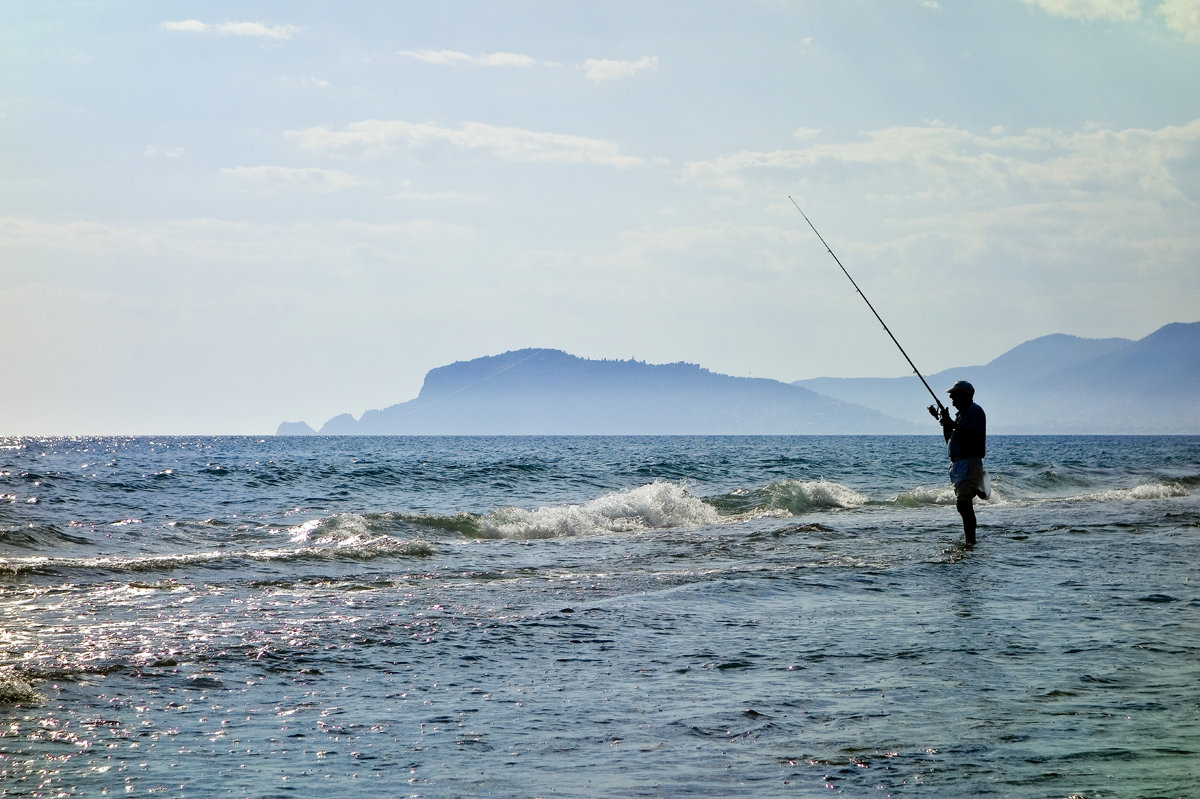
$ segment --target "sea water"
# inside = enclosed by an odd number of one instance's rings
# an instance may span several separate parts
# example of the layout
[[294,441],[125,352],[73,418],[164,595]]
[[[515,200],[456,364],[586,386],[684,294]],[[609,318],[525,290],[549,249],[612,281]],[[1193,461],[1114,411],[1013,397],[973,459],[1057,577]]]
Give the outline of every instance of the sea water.
[[513,797],[680,796],[1200,797],[1200,437],[992,437],[986,463],[996,493],[979,507],[979,544],[964,547],[939,435],[914,437],[164,438],[0,439],[0,795]]

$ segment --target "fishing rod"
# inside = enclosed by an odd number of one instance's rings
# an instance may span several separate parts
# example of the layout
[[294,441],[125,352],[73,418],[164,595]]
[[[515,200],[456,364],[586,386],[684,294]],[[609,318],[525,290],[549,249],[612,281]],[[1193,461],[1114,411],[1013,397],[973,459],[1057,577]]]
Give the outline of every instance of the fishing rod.
[[[833,251],[794,199],[789,194],[788,198],[793,204],[841,269],[877,319],[906,360],[913,371],[934,399],[939,413],[947,411],[940,400],[878,313]],[[932,406],[929,409],[931,413],[936,415]]]

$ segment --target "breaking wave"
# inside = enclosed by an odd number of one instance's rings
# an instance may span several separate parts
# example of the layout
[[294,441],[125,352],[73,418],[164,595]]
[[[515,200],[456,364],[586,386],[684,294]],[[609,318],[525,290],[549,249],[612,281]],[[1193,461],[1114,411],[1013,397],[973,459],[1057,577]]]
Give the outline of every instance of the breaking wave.
[[[530,510],[514,507],[503,507],[475,519],[471,529],[462,531],[484,538],[538,539],[636,531],[717,524],[722,518],[715,508],[690,493],[680,483],[656,482],[634,488],[611,493],[582,504],[542,507]],[[461,522],[464,517],[454,517]]]
[[1165,483],[1153,482],[1138,485],[1132,488],[1111,489],[1069,498],[1074,501],[1131,501],[1176,498],[1189,496],[1190,492],[1185,486],[1179,483]]
[[799,514],[807,511],[823,509],[847,509],[860,507],[868,502],[867,496],[844,485],[822,479],[814,481],[783,480],[769,484],[761,491],[767,500],[765,507],[772,510],[782,510],[794,514]]
[[309,521],[288,530],[293,547],[222,549],[208,551],[141,555],[81,556],[71,557],[40,556],[0,558],[0,572],[17,575],[35,572],[71,570],[130,572],[163,571],[192,566],[221,566],[247,562],[262,563],[308,560],[370,560],[383,557],[427,557],[437,553],[430,543],[420,540],[406,540],[374,531],[369,518],[356,514],[338,514],[331,517]]
[[868,497],[864,494],[839,483],[826,480],[803,480],[785,479],[770,483],[761,488],[738,490],[714,499],[713,502],[722,512],[741,519],[768,516],[802,515],[806,512],[858,508],[868,503]]
[[952,486],[946,485],[944,486],[919,486],[902,493],[895,498],[895,502],[902,507],[909,507],[914,508],[933,505],[955,505],[955,493]]

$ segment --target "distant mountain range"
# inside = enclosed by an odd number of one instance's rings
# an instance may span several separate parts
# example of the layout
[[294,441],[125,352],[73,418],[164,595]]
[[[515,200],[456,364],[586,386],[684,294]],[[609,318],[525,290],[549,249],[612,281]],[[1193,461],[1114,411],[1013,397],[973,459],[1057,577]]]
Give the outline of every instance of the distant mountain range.
[[[974,383],[977,401],[988,414],[989,432],[1043,434],[1200,434],[1200,323],[1171,323],[1138,341],[1123,339],[1086,339],[1057,333],[1026,342],[984,365],[950,369],[925,377],[944,400],[944,390],[960,378]],[[914,423],[929,418],[921,409],[932,400],[916,376],[899,378],[820,378],[793,383],[827,396],[862,405]]]
[[[590,361],[553,349],[525,349],[431,369],[417,398],[379,410],[366,411],[358,420],[349,414],[338,415],[319,428],[320,435],[651,434],[892,434],[937,432],[936,425],[924,409],[933,400],[915,376],[896,378],[821,378],[792,382],[723,376],[689,363],[653,365],[637,361]],[[976,385],[976,400],[986,408],[992,433],[1200,433],[1200,324],[1170,324],[1141,340],[1083,338],[1058,334],[1030,340],[982,366],[961,367],[925,376],[940,398],[955,380],[967,379]],[[315,434],[305,422],[281,423],[278,435]]]

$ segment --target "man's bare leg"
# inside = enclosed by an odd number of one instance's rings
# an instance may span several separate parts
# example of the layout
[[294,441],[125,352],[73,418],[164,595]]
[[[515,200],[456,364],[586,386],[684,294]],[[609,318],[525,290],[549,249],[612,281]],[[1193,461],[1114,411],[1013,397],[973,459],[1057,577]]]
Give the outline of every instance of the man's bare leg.
[[976,542],[976,530],[977,524],[976,515],[973,506],[973,499],[968,497],[964,499],[958,499],[956,505],[957,509],[963,520],[965,539],[966,545],[974,545]]

